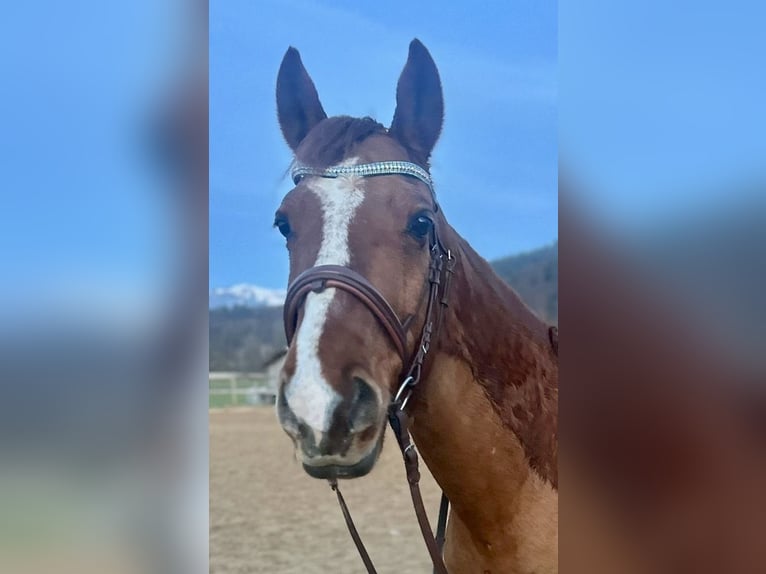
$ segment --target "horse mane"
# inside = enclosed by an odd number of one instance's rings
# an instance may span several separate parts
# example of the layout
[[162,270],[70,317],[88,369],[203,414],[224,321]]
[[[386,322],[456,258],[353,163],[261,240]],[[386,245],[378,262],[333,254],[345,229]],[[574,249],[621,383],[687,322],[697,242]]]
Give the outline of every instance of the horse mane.
[[323,168],[336,165],[351,154],[354,147],[372,135],[387,133],[387,129],[381,124],[369,117],[358,118],[347,116],[335,116],[323,120],[312,129],[301,144],[296,154],[301,162],[312,167]]
[[[459,328],[453,332],[470,332],[470,337],[444,337],[440,342],[444,351],[465,361],[503,426],[518,437],[531,467],[541,478],[549,482],[554,489],[558,489],[558,359],[553,345],[549,326],[526,305],[515,290],[496,274],[488,262],[475,251],[468,242],[449,227],[447,242],[457,253],[456,279],[452,288],[456,294],[450,305]],[[495,302],[483,311],[475,305],[465,305],[471,299]],[[504,328],[488,329],[484,326],[494,322]]]

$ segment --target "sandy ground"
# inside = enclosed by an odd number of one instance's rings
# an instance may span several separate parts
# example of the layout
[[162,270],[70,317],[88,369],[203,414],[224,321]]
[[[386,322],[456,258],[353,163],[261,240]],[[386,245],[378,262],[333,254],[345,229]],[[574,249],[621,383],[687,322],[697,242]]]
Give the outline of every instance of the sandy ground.
[[[210,572],[215,573],[308,573],[334,574],[366,572],[348,533],[334,494],[326,482],[309,477],[294,458],[290,441],[278,425],[273,406],[210,411]],[[419,531],[410,498],[400,454],[389,429],[381,457],[373,471],[366,477],[340,483],[357,527],[379,573],[425,573],[431,571],[430,561]],[[436,523],[440,492],[421,461],[421,486],[432,526]]]

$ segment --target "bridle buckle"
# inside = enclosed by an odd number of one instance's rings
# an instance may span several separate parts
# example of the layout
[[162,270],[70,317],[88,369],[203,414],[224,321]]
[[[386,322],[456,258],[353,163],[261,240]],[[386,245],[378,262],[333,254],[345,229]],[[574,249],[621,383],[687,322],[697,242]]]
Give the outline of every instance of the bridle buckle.
[[[407,403],[412,393],[412,388],[417,380],[411,375],[405,378],[394,397],[393,405],[397,405],[398,410],[404,411]],[[401,399],[406,390],[407,391],[403,401]]]

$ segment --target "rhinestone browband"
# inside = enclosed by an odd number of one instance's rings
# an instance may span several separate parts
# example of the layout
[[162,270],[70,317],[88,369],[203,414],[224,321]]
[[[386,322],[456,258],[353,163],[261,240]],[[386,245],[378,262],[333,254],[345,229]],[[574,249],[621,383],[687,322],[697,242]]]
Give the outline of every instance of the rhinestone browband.
[[408,175],[418,179],[427,184],[436,204],[436,196],[432,180],[428,172],[417,164],[403,161],[384,161],[378,162],[345,166],[337,166],[326,168],[314,168],[297,164],[292,168],[291,175],[295,185],[305,176],[315,176],[327,178],[336,178],[343,175],[356,175],[364,177],[380,175]]

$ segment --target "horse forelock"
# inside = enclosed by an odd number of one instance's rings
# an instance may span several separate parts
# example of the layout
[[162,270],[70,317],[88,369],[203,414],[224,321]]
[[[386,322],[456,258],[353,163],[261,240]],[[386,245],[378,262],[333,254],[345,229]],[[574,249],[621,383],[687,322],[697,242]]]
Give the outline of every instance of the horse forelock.
[[368,117],[358,118],[347,116],[335,116],[323,120],[312,129],[296,151],[296,159],[303,164],[318,168],[323,168],[339,164],[354,153],[358,145],[371,136],[378,134],[384,134],[388,131],[384,126],[373,119]]

